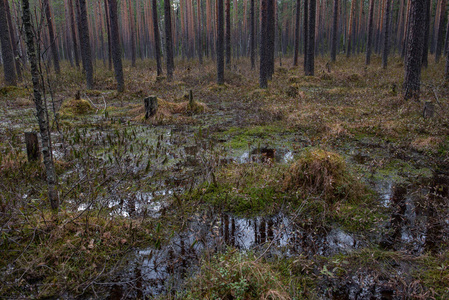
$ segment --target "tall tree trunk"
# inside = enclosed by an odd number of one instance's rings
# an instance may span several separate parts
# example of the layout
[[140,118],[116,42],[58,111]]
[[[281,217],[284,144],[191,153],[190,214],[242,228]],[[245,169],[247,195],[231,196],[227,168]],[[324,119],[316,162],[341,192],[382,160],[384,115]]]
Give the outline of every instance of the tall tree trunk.
[[268,37],[267,52],[268,66],[268,79],[271,80],[274,73],[274,67],[275,45],[275,38],[276,16],[276,9],[275,0],[268,0],[267,11],[267,15]]
[[332,28],[331,47],[331,61],[334,62],[336,61],[337,45],[338,22],[338,5],[339,0],[334,0],[333,15]]
[[424,30],[425,15],[423,13],[425,6],[425,0],[410,0],[410,22],[409,35],[407,43],[407,50],[405,68],[405,77],[403,91],[404,99],[408,100],[412,98],[419,100],[421,70]]
[[152,7],[153,25],[154,37],[155,51],[157,66],[157,76],[163,75],[162,74],[161,51],[161,45],[160,34],[158,24],[157,4],[157,0],[152,0]]
[[440,12],[438,24],[438,29],[436,38],[435,59],[436,63],[438,63],[441,56],[443,50],[444,40],[445,21],[446,15],[446,0],[442,0],[440,6]]
[[349,27],[348,31],[347,42],[347,50],[346,55],[348,59],[350,57],[353,45],[352,46],[352,41],[354,33],[353,34],[354,28],[355,8],[356,0],[352,0],[351,8],[350,12],[349,23],[348,27]]
[[304,0],[304,20],[303,24],[304,30],[304,70],[306,70],[307,66],[307,61],[308,57],[307,54],[308,50],[309,34],[309,16],[308,18],[309,12],[309,0]]
[[124,84],[124,79],[122,63],[121,45],[120,41],[118,23],[117,0],[108,0],[109,14],[110,22],[110,26],[112,53],[112,59],[114,68],[115,76],[117,83],[117,92],[123,92],[125,87]]
[[[76,29],[75,23],[75,19],[73,5],[72,0],[68,0],[69,12],[70,18],[69,18],[71,30],[72,43],[73,47],[75,62],[76,67],[79,68],[79,54],[77,38],[75,29]],[[76,1],[78,0],[74,0]]]
[[53,210],[57,210],[59,206],[59,196],[57,190],[57,178],[51,152],[50,135],[48,121],[46,117],[45,106],[41,97],[41,88],[40,75],[38,69],[37,59],[34,44],[34,33],[31,22],[31,14],[28,0],[22,0],[22,14],[23,24],[25,31],[25,35],[32,79],[34,100],[35,104],[42,142],[42,150],[44,163],[46,171],[46,178],[48,186],[48,194],[50,205]]
[[225,45],[226,59],[225,63],[227,68],[230,68],[231,60],[231,28],[230,7],[230,0],[225,0]]
[[53,58],[54,66],[56,74],[60,74],[60,68],[58,51],[56,43],[56,40],[54,32],[54,26],[53,24],[51,10],[50,5],[48,0],[43,0],[43,4],[46,18],[47,22],[48,31],[50,42],[51,51]]
[[217,0],[217,41],[216,45],[217,53],[217,83],[220,85],[224,84],[224,9],[223,0]]
[[255,5],[254,1],[256,0],[251,0],[250,17],[251,18],[250,25],[251,26],[250,31],[250,49],[251,65],[251,69],[255,69]]
[[5,6],[5,0],[0,0],[0,38],[3,62],[4,75],[6,84],[10,86],[16,86],[16,77],[13,51],[11,46],[10,35],[7,18]]
[[422,62],[424,67],[426,68],[428,67],[428,63],[429,43],[429,38],[430,32],[429,34],[430,26],[430,14],[431,6],[430,8],[431,1],[429,0],[425,0],[425,17],[424,34],[423,55]]
[[87,16],[86,4],[86,0],[75,0],[77,4],[77,8],[79,8],[78,30],[80,41],[81,51],[83,66],[86,75],[86,79],[87,89],[93,89],[93,73],[92,56],[89,37],[89,30]]
[[260,54],[260,63],[259,78],[259,82],[260,88],[267,88],[268,84],[268,71],[269,73],[268,66],[268,41],[269,35],[268,30],[268,0],[261,0],[260,4],[261,16],[261,21]]
[[387,68],[388,60],[389,49],[390,29],[390,12],[391,2],[390,0],[386,0],[386,5],[384,23],[384,43],[382,61],[382,66],[385,70]]
[[198,24],[197,29],[197,33],[198,39],[197,37],[198,43],[198,55],[199,63],[202,64],[203,62],[203,52],[202,33],[202,27],[203,29],[202,22],[202,9],[201,0],[197,0],[197,22]]
[[[294,66],[298,66],[299,47],[300,29],[300,0],[297,0],[296,3],[296,12],[295,31],[295,36],[294,55]],[[334,0],[337,1],[339,0]]]
[[166,59],[167,77],[168,81],[172,81],[173,79],[174,66],[173,49],[172,25],[171,14],[171,4],[170,0],[164,0],[164,4],[165,26],[165,41],[166,55]]
[[366,50],[366,55],[365,64],[368,65],[370,64],[371,54],[372,50],[373,30],[373,26],[374,16],[373,18],[374,12],[374,0],[370,0],[369,14],[368,21],[368,32]]
[[136,52],[137,54],[136,47],[136,26],[134,20],[134,11],[132,5],[132,1],[128,0],[128,5],[129,25],[129,32],[131,41],[131,66],[134,67],[136,66]]
[[307,56],[307,62],[305,70],[305,75],[308,76],[313,76],[314,74],[314,62],[315,48],[314,50],[315,42],[315,34],[316,12],[316,0],[309,0],[309,11],[308,15],[309,19],[308,26],[308,36],[307,51],[305,55]]
[[20,63],[20,55],[16,41],[16,36],[14,28],[12,21],[11,13],[8,0],[5,0],[5,7],[8,24],[8,26],[12,48],[15,64],[15,68],[18,80],[21,81],[22,79],[22,73]]

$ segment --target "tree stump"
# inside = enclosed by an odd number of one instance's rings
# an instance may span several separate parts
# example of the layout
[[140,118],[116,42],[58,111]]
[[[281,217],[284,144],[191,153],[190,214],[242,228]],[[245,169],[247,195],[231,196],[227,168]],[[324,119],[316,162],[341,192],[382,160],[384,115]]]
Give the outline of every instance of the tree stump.
[[423,116],[425,119],[429,118],[433,118],[434,116],[434,104],[430,101],[426,101],[424,107],[423,112]]
[[29,132],[25,132],[25,140],[27,152],[28,161],[30,162],[39,160],[40,156],[38,140],[37,132],[33,131]]
[[145,109],[145,119],[147,119],[150,117],[155,115],[157,111],[158,107],[158,101],[156,96],[150,96],[144,99]]
[[189,90],[189,104],[188,104],[191,110],[192,108],[193,110],[194,104],[193,94],[192,90]]

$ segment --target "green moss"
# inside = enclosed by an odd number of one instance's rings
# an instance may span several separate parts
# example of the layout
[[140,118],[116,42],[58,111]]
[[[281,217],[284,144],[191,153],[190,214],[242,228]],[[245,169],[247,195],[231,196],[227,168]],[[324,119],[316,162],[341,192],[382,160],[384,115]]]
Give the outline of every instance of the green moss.
[[275,125],[269,125],[265,126],[254,126],[243,128],[233,127],[226,131],[219,134],[217,138],[224,139],[230,139],[224,145],[233,149],[239,149],[246,148],[250,145],[256,145],[261,142],[272,137],[271,142],[276,138],[278,138],[279,134],[283,132],[288,132],[286,129]]
[[66,117],[86,114],[93,111],[93,107],[92,106],[87,100],[81,99],[71,99],[63,103],[59,111],[62,116]]

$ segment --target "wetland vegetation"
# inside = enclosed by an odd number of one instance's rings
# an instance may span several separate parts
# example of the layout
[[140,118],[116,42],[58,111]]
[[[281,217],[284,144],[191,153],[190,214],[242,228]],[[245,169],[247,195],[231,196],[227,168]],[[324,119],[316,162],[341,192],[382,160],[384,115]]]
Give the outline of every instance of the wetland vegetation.
[[[23,132],[38,130],[29,82],[25,81],[16,87],[3,87],[0,91],[0,219],[1,228],[0,294],[10,298],[80,298],[241,299],[380,299],[430,298],[443,299],[449,297],[448,206],[449,168],[449,94],[441,65],[431,64],[423,70],[421,101],[404,101],[399,90],[402,85],[404,68],[401,58],[391,58],[388,69],[381,68],[380,57],[373,56],[371,65],[365,66],[363,58],[356,56],[329,64],[324,58],[317,57],[314,76],[304,76],[302,68],[294,67],[290,58],[279,60],[267,89],[259,89],[258,74],[251,70],[249,59],[236,60],[224,73],[225,85],[216,85],[216,66],[210,61],[177,60],[173,82],[157,76],[152,62],[142,61],[132,67],[125,62],[125,92],[116,93],[113,72],[97,64],[93,91],[85,89],[80,72],[61,63],[61,75],[48,74],[52,89],[46,95],[61,206],[56,212],[49,207],[45,181],[45,169],[41,160],[28,163]],[[155,94],[160,101],[156,116],[144,119],[144,97]],[[435,102],[435,117],[423,118],[423,108],[426,101]],[[196,101],[194,108],[189,102],[189,90]]]

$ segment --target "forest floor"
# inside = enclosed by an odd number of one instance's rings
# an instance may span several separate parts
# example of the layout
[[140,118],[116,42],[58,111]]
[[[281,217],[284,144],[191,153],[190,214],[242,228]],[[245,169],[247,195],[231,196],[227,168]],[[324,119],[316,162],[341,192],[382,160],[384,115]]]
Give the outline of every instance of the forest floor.
[[[213,62],[177,61],[173,83],[155,76],[155,65],[141,61],[134,69],[125,64],[126,92],[116,94],[113,73],[97,61],[94,90],[85,90],[82,73],[66,65],[61,76],[49,75],[45,93],[52,127],[53,151],[60,186],[61,206],[57,213],[50,211],[46,196],[45,171],[41,162],[27,163],[23,132],[38,129],[29,83],[0,89],[0,222],[1,227],[0,294],[8,298],[87,298],[132,299],[136,298],[187,299],[384,299],[425,298],[448,299],[449,292],[449,91],[443,80],[443,64],[431,64],[423,72],[421,100],[404,102],[401,97],[404,68],[401,58],[392,58],[387,69],[381,69],[380,58],[375,57],[370,66],[365,66],[362,57],[349,58],[339,57],[335,65],[322,58],[317,58],[315,76],[304,77],[302,67],[292,67],[291,58],[278,61],[268,89],[258,89],[258,72],[251,70],[247,59],[235,61],[225,72],[225,86],[216,85],[215,68]],[[155,94],[160,101],[156,116],[145,119],[143,98]],[[424,119],[423,108],[428,100],[435,106],[435,115]],[[189,90],[196,102],[189,105]],[[73,99],[78,90],[82,100]]]

